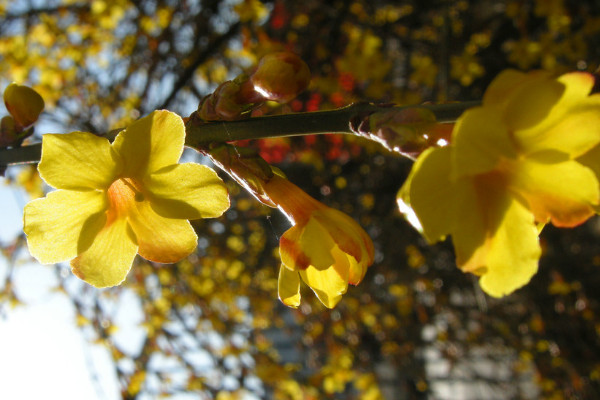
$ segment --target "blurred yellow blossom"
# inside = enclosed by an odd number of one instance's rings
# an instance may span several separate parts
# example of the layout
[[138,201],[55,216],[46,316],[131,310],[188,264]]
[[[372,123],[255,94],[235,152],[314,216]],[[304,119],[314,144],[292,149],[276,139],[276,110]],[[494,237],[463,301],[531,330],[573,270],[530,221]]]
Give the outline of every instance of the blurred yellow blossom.
[[426,150],[416,162],[407,181],[398,194],[398,204],[408,203],[415,212],[426,238],[432,242],[452,234],[458,265],[462,270],[481,276],[480,285],[489,295],[498,296],[508,294],[527,283],[534,273],[541,253],[536,223],[552,222],[556,226],[571,227],[582,223],[593,214],[600,201],[600,193],[597,175],[579,159],[600,143],[600,95],[588,95],[594,83],[593,75],[583,73],[569,73],[554,79],[546,72],[523,73],[510,70],[502,73],[495,79],[485,93],[482,106],[469,110],[462,115],[455,126],[451,146]]
[[47,264],[71,260],[72,271],[80,278],[97,287],[116,286],[124,280],[137,253],[148,260],[164,263],[173,263],[188,255],[197,247],[197,236],[187,219],[194,219],[220,216],[229,206],[228,194],[221,180],[211,168],[193,163],[177,164],[184,146],[185,130],[181,117],[167,111],[157,111],[137,121],[120,133],[112,145],[107,139],[84,132],[75,132],[68,134],[49,134],[43,136],[41,161],[38,168],[41,176],[48,184],[60,189],[27,204],[24,211],[24,228],[31,254],[42,263]]
[[19,172],[16,178],[16,182],[27,192],[31,199],[36,199],[44,196],[43,186],[42,188],[43,183],[35,166],[26,166],[23,170]]
[[439,69],[438,67],[430,56],[414,53],[411,56],[410,62],[412,69],[410,76],[410,81],[432,88],[435,84]]
[[451,72],[451,77],[458,80],[463,86],[468,86],[472,84],[474,80],[483,76],[485,71],[478,57],[468,51],[464,51],[460,56],[453,56],[450,58]]

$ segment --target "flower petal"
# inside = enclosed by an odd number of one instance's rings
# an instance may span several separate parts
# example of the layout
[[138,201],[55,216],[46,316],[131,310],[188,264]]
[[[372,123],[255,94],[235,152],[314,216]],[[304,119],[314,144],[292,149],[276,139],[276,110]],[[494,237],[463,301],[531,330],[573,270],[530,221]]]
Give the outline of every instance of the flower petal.
[[[577,162],[591,169],[595,175],[597,180],[600,182],[600,145],[595,147],[591,150],[587,152],[581,157],[577,158]],[[596,212],[596,213],[600,213],[600,205],[594,207]]]
[[356,261],[370,265],[373,261],[374,255],[374,247],[372,241],[368,235],[358,223],[348,215],[338,210],[328,207],[324,208],[313,211],[311,217],[319,222],[322,227],[326,229],[329,235],[339,247],[344,252],[354,257]]
[[72,272],[81,279],[98,288],[114,286],[120,284],[125,278],[131,267],[137,251],[137,245],[135,240],[135,236],[125,218],[118,218],[105,225],[103,229],[97,234],[91,246],[87,250],[71,261]]
[[493,178],[488,177],[486,181],[479,180],[472,191],[465,190],[461,198],[461,211],[459,218],[463,217],[453,236],[457,257],[457,265],[464,271],[481,276],[480,285],[485,292],[492,296],[498,297],[509,294],[527,283],[536,272],[541,250],[537,239],[538,231],[530,211],[495,182]]
[[351,259],[347,254],[349,266],[348,283],[353,285],[357,285],[361,282],[365,275],[367,271],[369,265],[364,263],[360,263],[356,262],[353,258]]
[[[453,189],[453,193],[455,205],[455,220],[461,222],[453,225],[452,235],[452,239],[455,249],[457,265],[465,271],[476,273],[480,265],[479,257],[474,256],[480,249],[484,248],[484,244],[489,230],[493,231],[496,227],[498,223],[498,217],[496,220],[489,219],[487,215],[493,207],[500,208],[496,203],[488,203],[485,190],[477,190],[477,181],[479,181],[484,185],[488,183],[485,177],[493,174],[487,174],[478,178],[468,178],[459,180]],[[486,223],[493,224],[495,221],[495,225],[488,226]],[[489,179],[494,180],[494,176]],[[496,216],[493,212],[491,216]],[[469,260],[475,260],[468,263]]]
[[330,267],[337,271],[338,275],[346,279],[347,282],[356,285],[360,283],[366,273],[367,269],[369,265],[364,262],[358,263],[354,257],[336,247],[333,252],[335,263]]
[[594,83],[593,75],[579,72],[566,74],[558,78],[557,83],[562,84],[564,88],[562,95],[556,103],[546,118],[535,126],[515,133],[515,138],[525,153],[529,154],[545,150],[552,150],[559,151],[573,158],[578,157],[600,143],[600,95],[588,95]]
[[125,161],[124,176],[131,177],[141,177],[145,174],[153,173],[164,167],[177,163],[182,153],[185,136],[185,129],[182,119],[174,113],[164,110],[153,112],[147,116],[136,121],[125,130],[118,134],[112,146]]
[[556,80],[564,85],[565,85],[565,90],[562,97],[561,97],[559,105],[566,106],[569,104],[577,104],[586,99],[592,90],[595,84],[595,79],[592,74],[585,72],[571,72],[562,75]]
[[106,189],[111,183],[119,172],[120,163],[117,157],[112,153],[110,144],[108,140],[86,132],[75,132],[67,134],[47,134],[42,136],[42,150],[41,161],[38,168],[41,177],[50,185],[59,189],[79,190],[84,189]]
[[303,230],[299,239],[299,245],[302,253],[308,258],[310,265],[319,270],[325,269],[330,267],[334,264],[335,260],[333,256],[333,251],[337,246],[330,233],[327,229],[328,227],[323,225],[320,221],[310,217]]
[[545,222],[550,219],[555,226],[566,227],[572,227],[582,223],[594,214],[593,207],[598,205],[600,200],[600,192],[598,180],[592,170],[575,161],[568,161],[548,164],[525,159],[517,163],[510,164],[510,187],[525,199],[538,222]]
[[455,192],[453,183],[450,179],[450,170],[452,151],[450,147],[430,148],[421,154],[413,166],[408,180],[410,184],[410,191],[409,196],[410,204],[419,220],[423,229],[423,234],[430,243],[440,240],[452,231],[454,223],[453,210]]
[[75,191],[59,190],[50,193],[44,198],[29,202],[24,209],[24,230],[26,234],[30,253],[41,263],[47,264],[66,261],[76,257],[78,253],[86,250],[91,244],[90,238],[85,236],[83,232],[91,232],[92,237],[101,229],[106,218],[104,212],[107,206],[107,201],[104,193],[96,191]]
[[504,112],[503,118],[511,131],[523,130],[536,125],[541,121],[548,116],[550,112],[565,92],[565,85],[555,80],[544,74],[531,74],[512,94],[510,100],[506,105]]
[[287,306],[297,308],[300,304],[301,297],[300,290],[300,278],[298,272],[289,269],[282,265],[279,270],[278,285],[278,295],[280,300]]
[[283,234],[280,239],[280,245],[279,250],[282,263],[291,270],[306,269],[310,264],[310,259],[302,251],[299,243],[300,237],[303,231],[302,227],[299,225],[294,225]]
[[305,283],[311,288],[322,303],[328,308],[333,308],[340,301],[343,294],[346,293],[348,284],[348,276],[341,277],[336,270],[332,268],[328,268],[323,270],[318,270],[310,265],[306,270],[300,270],[299,273]]
[[139,247],[139,254],[146,259],[152,261],[162,263],[173,263],[178,261],[192,253],[197,246],[197,236],[193,228],[187,220],[166,218],[161,216],[154,211],[148,201],[135,202],[135,206],[130,209],[128,215],[131,227],[135,233]]
[[512,159],[516,157],[516,150],[506,125],[502,120],[499,110],[493,107],[476,107],[465,112],[459,119],[453,131],[453,144],[454,152],[452,157],[453,177],[457,178],[467,175],[474,175],[484,173],[494,169],[502,157]]
[[527,80],[527,74],[513,69],[508,69],[503,71],[498,75],[493,80],[487,88],[483,97],[483,102],[484,106],[493,105],[499,105],[507,102],[510,98],[511,93],[515,91],[523,81]]
[[146,189],[150,191],[152,195],[151,203],[155,211],[164,217],[186,219],[212,218],[220,216],[228,209],[230,204],[227,190],[223,182],[212,169],[203,165],[191,163],[175,164],[162,169],[148,176],[145,183]]

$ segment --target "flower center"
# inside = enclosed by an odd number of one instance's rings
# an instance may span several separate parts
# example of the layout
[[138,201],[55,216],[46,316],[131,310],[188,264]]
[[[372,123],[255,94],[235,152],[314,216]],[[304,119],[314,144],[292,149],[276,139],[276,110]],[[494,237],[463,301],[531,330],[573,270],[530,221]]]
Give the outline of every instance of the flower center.
[[107,192],[109,203],[109,215],[113,218],[126,215],[129,209],[135,206],[135,203],[143,201],[145,197],[141,189],[141,185],[131,178],[119,178],[112,183],[108,189]]

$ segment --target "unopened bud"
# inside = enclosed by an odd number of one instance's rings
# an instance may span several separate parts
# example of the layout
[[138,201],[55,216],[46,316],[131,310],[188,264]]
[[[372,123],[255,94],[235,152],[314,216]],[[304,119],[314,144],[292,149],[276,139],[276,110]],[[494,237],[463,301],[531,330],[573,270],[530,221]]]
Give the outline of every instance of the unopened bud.
[[242,115],[248,108],[247,104],[238,103],[237,99],[240,87],[235,81],[226,81],[219,86],[213,93],[205,98],[200,105],[198,111],[200,118],[206,121],[227,120],[227,121],[240,119]]
[[13,117],[18,129],[24,129],[36,122],[44,107],[44,102],[41,96],[34,90],[26,86],[11,83],[4,91],[4,101],[7,109]]
[[270,53],[263,57],[260,61],[254,73],[251,75],[250,80],[255,91],[265,98],[263,99],[284,103],[290,101],[307,88],[310,82],[310,71],[306,63],[293,53],[286,52]]
[[0,122],[0,148],[10,146],[17,142],[18,138],[18,133],[16,130],[14,118],[10,116],[4,116]]
[[368,119],[368,132],[359,132],[365,136],[380,143],[389,150],[399,153],[411,158],[415,158],[428,147],[437,144],[432,142],[430,136],[438,130],[435,115],[429,109],[418,107],[398,109],[394,108],[387,110],[373,113]]

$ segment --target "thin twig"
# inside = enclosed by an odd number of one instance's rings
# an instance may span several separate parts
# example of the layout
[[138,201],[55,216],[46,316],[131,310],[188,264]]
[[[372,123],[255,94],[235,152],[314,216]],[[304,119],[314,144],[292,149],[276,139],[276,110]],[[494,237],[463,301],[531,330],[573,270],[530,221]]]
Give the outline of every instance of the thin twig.
[[[438,123],[454,122],[466,109],[479,104],[479,102],[464,102],[435,105],[426,105],[402,107],[394,107],[378,105],[367,103],[358,103],[336,110],[259,117],[236,121],[222,121],[198,124],[191,119],[186,126],[186,145],[190,147],[201,148],[213,142],[226,142],[253,139],[335,133],[357,135],[351,128],[351,123],[357,118],[363,118],[375,112],[398,109],[399,111],[408,108],[426,108],[434,114]],[[32,145],[8,149],[0,149],[0,166],[39,162],[41,155],[41,144]]]

